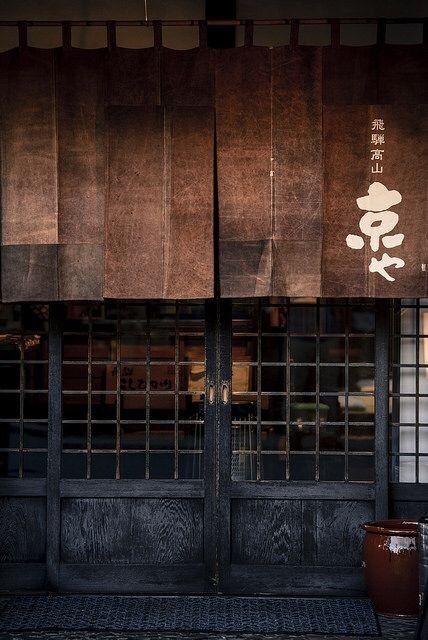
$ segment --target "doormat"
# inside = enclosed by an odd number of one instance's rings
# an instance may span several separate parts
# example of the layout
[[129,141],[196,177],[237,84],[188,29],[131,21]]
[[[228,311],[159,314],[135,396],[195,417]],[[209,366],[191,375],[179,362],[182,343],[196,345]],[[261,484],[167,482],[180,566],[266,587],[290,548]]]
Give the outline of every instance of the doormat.
[[0,631],[79,630],[124,631],[176,631],[233,633],[334,634],[364,636],[379,636],[379,629],[375,614],[369,601],[365,599],[337,598],[290,598],[199,596],[161,596],[27,596],[0,597]]

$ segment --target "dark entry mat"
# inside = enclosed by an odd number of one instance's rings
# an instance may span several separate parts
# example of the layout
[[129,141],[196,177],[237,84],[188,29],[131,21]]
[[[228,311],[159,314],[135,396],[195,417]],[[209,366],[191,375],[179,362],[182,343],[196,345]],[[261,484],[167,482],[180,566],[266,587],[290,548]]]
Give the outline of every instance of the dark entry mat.
[[292,598],[188,596],[184,597],[124,596],[68,596],[13,596],[0,598],[0,631],[57,630],[155,631],[182,631],[232,633],[334,634],[364,636],[378,636],[379,632],[376,617],[369,601],[365,599],[311,598]]

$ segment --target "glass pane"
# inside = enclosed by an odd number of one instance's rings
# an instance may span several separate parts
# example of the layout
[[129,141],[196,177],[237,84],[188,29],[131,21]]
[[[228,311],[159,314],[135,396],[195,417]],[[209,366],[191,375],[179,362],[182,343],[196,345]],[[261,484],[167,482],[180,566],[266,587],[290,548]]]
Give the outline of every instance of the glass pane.
[[346,329],[346,325],[347,309],[339,306],[320,307],[320,332],[325,333],[344,334]]
[[336,455],[327,455],[325,456],[320,456],[319,466],[319,477],[320,481],[345,481],[345,457]]
[[63,420],[83,420],[87,419],[88,415],[88,398],[87,394],[63,394]]
[[274,454],[261,454],[261,480],[286,480],[286,457],[284,454],[280,455]]
[[91,478],[97,479],[114,479],[116,476],[116,455],[114,454],[101,453],[91,455]]
[[91,379],[92,391],[116,391],[117,385],[117,364],[92,364],[91,371],[92,376]]
[[239,424],[234,423],[232,426],[232,440],[231,445],[233,451],[253,451],[257,450],[257,430],[256,425],[246,424],[245,423]]
[[92,350],[91,354],[93,360],[110,360],[108,361],[116,360],[116,351],[117,339],[116,335],[107,336],[94,334],[92,337]]
[[34,452],[28,453],[24,452],[23,457],[23,477],[30,478],[42,478],[46,477],[47,467],[47,453],[38,452]]
[[315,455],[308,455],[304,454],[302,455],[290,454],[290,480],[300,481],[309,480],[315,480]]
[[48,419],[48,393],[24,393],[24,419],[43,418]]
[[316,445],[316,427],[300,424],[290,426],[290,449],[293,451],[315,451]]
[[368,451],[366,452],[374,451],[374,424],[369,424],[365,425],[349,425],[349,450],[352,451]]
[[290,337],[290,362],[312,363],[316,362],[316,338],[296,337]]
[[174,479],[174,469],[175,457],[173,452],[168,453],[150,453],[149,458],[149,474],[151,479]]
[[[232,362],[257,362],[258,358],[257,337],[241,337],[233,336],[232,341]],[[262,355],[263,353],[263,346],[268,338],[263,338],[262,343]]]
[[348,409],[349,420],[352,422],[358,422],[373,421],[375,410],[375,400],[374,396],[349,396],[348,403],[349,408]]
[[320,451],[345,451],[345,429],[344,425],[329,425],[323,424],[320,428],[320,432],[319,436],[320,442]]
[[123,479],[141,479],[145,478],[146,457],[146,453],[124,453],[120,455],[120,477]]
[[173,423],[169,424],[150,424],[149,437],[149,446],[151,450],[160,450],[165,449],[169,450],[174,449],[175,443],[175,427]]
[[[163,395],[150,394],[150,420],[158,420],[173,421],[175,418],[175,394],[161,394]],[[193,416],[195,420],[198,410],[198,400],[199,396],[186,396],[182,395],[178,397],[179,407],[179,418],[186,419],[191,419],[190,416]],[[189,412],[188,417],[184,417],[186,414],[185,410],[186,406]]]
[[232,453],[231,473],[232,481],[255,480],[257,479],[257,457],[255,454],[243,453]]
[[315,391],[316,387],[316,366],[290,366],[290,383],[292,392],[308,392]]
[[3,332],[0,335],[0,360],[12,360],[19,361],[20,357],[21,349],[20,350],[21,342],[21,336]]
[[289,311],[289,327],[290,333],[312,334],[316,333],[317,321],[317,310],[315,306],[290,306]]
[[146,420],[146,393],[124,393],[120,395],[121,400],[120,415],[123,420]]
[[146,424],[127,424],[121,423],[121,449],[146,449]]
[[24,388],[30,390],[47,390],[48,386],[48,364],[24,364]]
[[320,338],[320,362],[329,363],[340,363],[345,361],[345,342],[344,338],[336,338]]
[[67,450],[70,449],[86,449],[87,443],[87,423],[64,423],[63,426],[63,449]]
[[175,387],[175,368],[174,364],[166,364],[162,365],[150,365],[150,391],[174,391]]
[[261,416],[263,421],[272,422],[286,422],[287,418],[287,396],[284,395],[280,396],[267,396],[265,395],[261,397]]
[[354,307],[350,311],[350,333],[374,333],[375,329],[375,313],[373,309],[367,309]]
[[64,360],[82,360],[86,361],[88,358],[88,335],[71,335],[63,334],[63,356]]
[[92,423],[91,428],[91,449],[115,449],[116,445],[116,424]]
[[[333,396],[327,395],[322,395],[320,399],[319,412],[320,418],[320,422],[345,422],[345,405],[346,401],[344,395]],[[351,405],[351,397],[349,397],[348,402],[349,408]]]
[[199,453],[180,453],[178,459],[178,470],[180,479],[203,479],[204,470],[203,465],[203,454]]
[[20,436],[20,426],[19,422],[5,422],[0,424],[0,448],[19,448]]
[[151,331],[150,338],[150,356],[152,360],[168,360],[173,361],[175,358],[175,333],[173,333],[162,331]]
[[180,361],[205,362],[205,340],[204,336],[180,336],[179,347],[179,357]]
[[121,338],[121,360],[145,360],[147,356],[147,340],[146,335],[141,333],[135,334],[126,334],[122,333]]
[[63,380],[63,389],[73,391],[84,391],[88,389],[88,370],[87,365],[74,365],[64,364],[62,368]]
[[24,351],[23,356],[25,361],[48,360],[48,335],[23,335],[23,341]]
[[199,450],[203,449],[204,443],[204,424],[180,424],[179,427],[178,439],[178,443],[179,449],[186,449]]
[[374,367],[358,367],[350,367],[349,372],[349,392],[357,392],[374,393]]
[[[288,319],[289,315],[287,306],[273,306],[269,307],[263,307],[261,314],[262,331],[269,333],[283,333],[287,331]],[[254,322],[254,326],[256,326],[257,322]]]
[[19,454],[14,452],[0,452],[0,477],[6,478],[19,477]]
[[275,391],[278,392],[286,392],[287,388],[287,370],[285,366],[262,366],[261,371],[261,390],[267,392]]
[[[20,386],[20,364],[7,364],[5,365],[0,365],[0,389],[14,389],[19,390]],[[1,352],[0,355],[1,358]]]
[[47,422],[43,423],[42,422],[38,423],[32,422],[30,423],[24,423],[23,430],[23,444],[24,448],[47,448],[48,428]]
[[374,353],[375,345],[374,338],[368,337],[349,337],[349,362],[359,362],[374,363]]
[[189,365],[179,365],[179,386],[180,390],[189,391],[204,391],[205,385],[205,364],[193,364]]
[[91,414],[92,420],[116,420],[116,395],[110,394],[97,394],[93,393],[91,396]]
[[321,364],[319,376],[320,392],[327,392],[331,391],[335,392],[343,390],[345,386],[345,368],[337,366],[322,366]]
[[233,365],[232,370],[232,392],[237,393],[253,392],[257,391],[257,366],[237,365]]
[[374,482],[374,456],[366,456],[362,455],[360,456],[350,455],[348,458],[348,473],[350,481],[367,481]]
[[62,465],[61,474],[62,478],[71,479],[81,479],[86,478],[86,471],[87,459],[85,454],[78,453],[80,454],[62,454]]
[[[287,358],[287,337],[271,336],[263,336],[261,339],[261,362],[286,362]],[[257,348],[252,351],[254,360],[257,360]],[[290,345],[295,344],[290,341]],[[297,340],[293,338],[292,340]]]
[[287,447],[286,446],[286,425],[264,425],[261,430],[261,446],[262,450],[275,451],[285,451]]
[[[257,397],[254,395],[232,395],[232,420],[241,420],[252,421],[257,419]],[[270,399],[266,397],[262,397],[262,406],[267,405]]]
[[120,385],[121,391],[140,391],[142,392],[146,390],[147,374],[147,369],[146,365],[122,364],[120,367]]
[[0,419],[20,419],[20,396],[19,392],[15,393],[3,393],[3,391],[0,395]]

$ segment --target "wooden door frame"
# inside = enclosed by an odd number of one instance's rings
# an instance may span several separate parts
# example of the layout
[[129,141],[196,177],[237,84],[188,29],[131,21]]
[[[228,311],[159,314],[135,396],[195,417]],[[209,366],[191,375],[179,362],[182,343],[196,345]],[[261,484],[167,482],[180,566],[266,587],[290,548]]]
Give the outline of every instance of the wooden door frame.
[[216,455],[217,473],[217,519],[216,524],[219,592],[249,593],[256,591],[260,593],[284,593],[284,575],[287,574],[287,593],[335,593],[339,589],[342,593],[356,594],[362,587],[362,576],[355,577],[356,570],[352,568],[339,574],[334,567],[319,567],[311,574],[305,567],[271,566],[264,573],[254,566],[242,567],[242,573],[233,575],[231,557],[231,504],[233,499],[296,499],[303,498],[319,500],[352,499],[374,502],[375,519],[385,519],[388,515],[388,462],[389,458],[388,443],[389,426],[388,417],[389,387],[390,303],[386,300],[378,299],[375,307],[375,483],[293,482],[261,482],[247,481],[234,483],[231,479],[231,395],[229,390],[227,403],[222,402],[222,386],[231,389],[232,300],[217,301],[218,317],[218,357],[217,374],[218,416],[216,424],[217,451]]

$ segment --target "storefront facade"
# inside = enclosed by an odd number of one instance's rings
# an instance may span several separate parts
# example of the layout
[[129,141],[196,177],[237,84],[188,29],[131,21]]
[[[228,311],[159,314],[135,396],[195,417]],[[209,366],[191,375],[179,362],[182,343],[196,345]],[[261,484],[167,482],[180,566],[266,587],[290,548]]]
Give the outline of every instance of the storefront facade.
[[428,506],[428,462],[427,300],[390,301],[261,298],[256,300],[70,304],[13,304],[1,307],[1,490],[2,589],[103,592],[222,593],[362,593],[360,523],[389,515],[415,518],[424,514]]
[[106,22],[107,46],[92,51],[73,47],[73,24],[61,22],[62,47],[47,50],[28,46],[28,24],[19,22],[19,47],[0,53],[1,215],[0,397],[0,590],[125,593],[363,594],[361,563],[362,522],[394,516],[418,518],[428,510],[428,237],[426,188],[428,69],[426,40],[416,45],[385,44],[386,21],[377,23],[377,43],[369,46],[342,46],[340,21],[332,20],[329,46],[302,46],[298,20],[278,21],[291,29],[287,46],[253,46],[254,23],[243,21],[244,47],[209,47],[206,21],[192,21],[200,46],[179,52],[161,44],[166,25],[152,20],[136,25],[152,32],[150,47],[134,49],[118,46],[119,25]]

